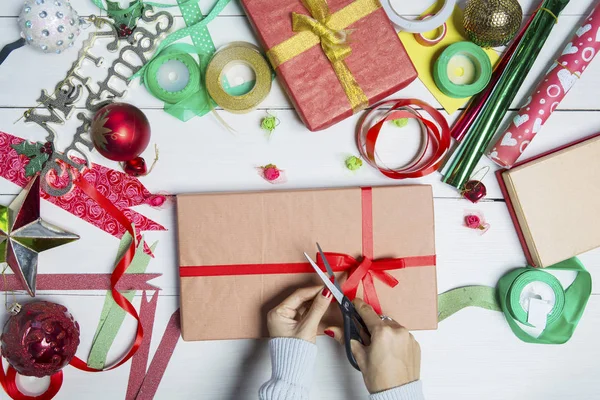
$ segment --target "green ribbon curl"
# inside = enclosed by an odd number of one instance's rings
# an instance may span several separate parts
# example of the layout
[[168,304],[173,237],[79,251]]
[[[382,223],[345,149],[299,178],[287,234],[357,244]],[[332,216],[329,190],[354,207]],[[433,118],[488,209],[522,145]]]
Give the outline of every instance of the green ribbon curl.
[[[439,295],[438,300],[438,321],[442,321],[463,308],[474,306],[496,311],[502,311],[511,329],[519,339],[527,343],[548,344],[563,344],[571,338],[582,316],[591,293],[592,285],[591,276],[577,258],[572,258],[544,269],[540,269],[531,267],[519,268],[508,273],[500,279],[496,288],[485,286],[471,286],[454,289]],[[548,315],[546,327],[537,338],[530,335],[520,325],[532,326],[527,322],[527,313],[520,304],[520,296],[525,286],[534,281],[540,281],[549,285],[555,293],[556,299],[555,305]],[[547,272],[549,270],[567,270],[577,272],[577,276],[573,283],[565,290],[555,276]]]

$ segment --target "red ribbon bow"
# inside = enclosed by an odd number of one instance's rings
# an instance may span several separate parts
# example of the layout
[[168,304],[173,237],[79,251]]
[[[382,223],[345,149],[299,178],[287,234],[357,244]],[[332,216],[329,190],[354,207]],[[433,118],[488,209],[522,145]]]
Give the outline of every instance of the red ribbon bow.
[[[371,305],[376,313],[382,314],[382,310],[375,286],[374,282],[374,278],[378,279],[386,285],[393,288],[400,282],[386,271],[401,269],[412,266],[435,265],[435,256],[422,256],[402,258],[391,258],[374,260],[369,257],[363,256],[360,261],[348,255],[339,253],[324,253],[333,271],[348,271],[348,277],[341,287],[344,294],[352,301],[357,295],[358,288],[361,282],[363,286],[363,300],[367,303]],[[317,256],[317,264],[324,270],[324,263],[319,253]]]

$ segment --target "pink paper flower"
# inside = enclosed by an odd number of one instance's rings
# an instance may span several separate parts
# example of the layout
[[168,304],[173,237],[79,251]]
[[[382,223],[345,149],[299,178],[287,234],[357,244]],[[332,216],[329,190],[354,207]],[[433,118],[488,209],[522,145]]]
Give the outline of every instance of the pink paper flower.
[[280,171],[274,166],[270,166],[265,168],[264,169],[264,177],[269,181],[273,181],[279,178],[280,176]]
[[464,225],[468,228],[481,231],[481,234],[485,233],[490,227],[490,223],[486,223],[484,216],[480,212],[474,211],[465,212],[464,221]]
[[258,168],[259,174],[268,182],[274,184],[284,183],[286,181],[284,171],[278,168],[273,164],[268,164]]
[[476,215],[467,215],[465,218],[465,223],[468,228],[474,229],[478,229],[481,224],[481,219]]

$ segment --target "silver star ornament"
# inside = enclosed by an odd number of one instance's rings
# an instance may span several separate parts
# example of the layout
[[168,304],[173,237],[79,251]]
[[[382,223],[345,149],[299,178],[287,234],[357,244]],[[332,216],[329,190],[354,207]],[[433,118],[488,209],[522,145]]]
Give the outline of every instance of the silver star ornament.
[[9,206],[0,206],[0,263],[6,262],[16,276],[20,278],[24,287],[31,296],[35,296],[38,261],[38,253],[79,239],[78,235],[63,230],[40,219],[40,188],[39,175],[36,175]]

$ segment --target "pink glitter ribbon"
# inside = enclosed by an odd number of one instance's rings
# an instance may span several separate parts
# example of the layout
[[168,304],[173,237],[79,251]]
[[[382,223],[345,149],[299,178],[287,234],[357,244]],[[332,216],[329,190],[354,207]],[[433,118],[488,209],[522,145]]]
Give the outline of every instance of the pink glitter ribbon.
[[507,130],[501,134],[487,156],[501,166],[509,168],[513,166],[542,127],[569,91],[579,79],[600,49],[600,5],[597,5],[590,15],[586,18],[567,44],[558,60],[554,62],[545,76],[527,99],[526,103],[519,111],[510,124]]

